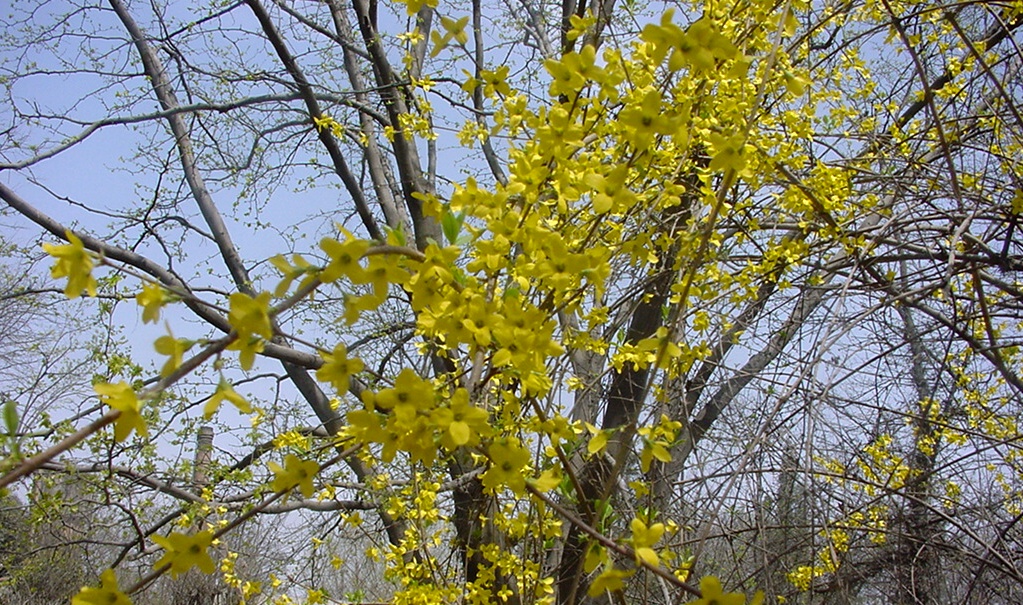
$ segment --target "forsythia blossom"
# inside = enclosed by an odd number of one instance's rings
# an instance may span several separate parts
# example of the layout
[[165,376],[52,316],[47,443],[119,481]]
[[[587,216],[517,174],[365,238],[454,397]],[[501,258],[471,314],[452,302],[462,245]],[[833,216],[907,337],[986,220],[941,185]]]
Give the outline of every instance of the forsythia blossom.
[[216,567],[208,552],[213,540],[213,534],[210,529],[190,535],[175,532],[166,537],[160,536],[153,536],[153,541],[165,549],[165,555],[153,566],[158,569],[169,564],[171,576],[175,577],[189,570],[194,566],[199,568],[205,574],[213,573]]
[[313,480],[319,469],[319,464],[314,461],[306,461],[292,454],[288,454],[285,458],[285,466],[283,467],[271,461],[268,466],[276,474],[271,487],[276,492],[285,492],[297,486],[304,497],[311,497],[314,491]]
[[148,433],[147,426],[140,413],[140,402],[131,386],[122,381],[116,384],[100,383],[93,386],[101,401],[109,405],[113,409],[121,412],[115,421],[114,434],[116,442],[124,441],[133,430],[141,437],[146,437]]
[[91,272],[95,263],[79,238],[69,231],[66,231],[68,244],[59,245],[44,243],[43,248],[48,254],[57,260],[51,269],[51,276],[55,278],[67,277],[68,281],[64,291],[65,295],[71,299],[79,297],[84,289],[91,296],[95,296],[97,284]]
[[107,569],[100,575],[100,587],[83,587],[77,595],[72,598],[71,605],[131,605],[131,601],[119,588],[115,574],[112,569]]

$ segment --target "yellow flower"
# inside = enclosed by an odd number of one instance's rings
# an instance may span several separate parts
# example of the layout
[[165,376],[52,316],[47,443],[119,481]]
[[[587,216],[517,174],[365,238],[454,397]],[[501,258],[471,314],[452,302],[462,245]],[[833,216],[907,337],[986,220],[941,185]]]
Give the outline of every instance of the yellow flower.
[[544,61],[544,65],[552,77],[550,88],[551,94],[555,96],[559,95],[572,96],[588,82],[601,80],[605,77],[603,69],[596,65],[596,49],[591,45],[586,45],[578,52],[570,52],[561,56],[559,60],[549,59]]
[[170,357],[161,369],[160,375],[165,378],[175,371],[182,363],[184,355],[192,346],[195,342],[187,339],[177,339],[172,334],[159,337],[154,343],[154,347],[157,353]]
[[100,587],[83,587],[77,595],[72,598],[71,605],[131,605],[131,600],[119,589],[115,574],[112,569],[107,569],[100,575]]
[[468,15],[457,20],[442,15],[441,20],[441,26],[448,32],[442,35],[437,30],[431,31],[431,40],[434,44],[434,48],[431,52],[431,57],[436,57],[447,45],[453,39],[464,45],[468,40],[468,34],[464,31],[469,19]]
[[141,437],[146,437],[148,433],[147,426],[140,413],[140,404],[132,387],[123,381],[116,384],[100,383],[93,386],[101,401],[109,405],[113,409],[121,412],[115,421],[114,434],[116,442],[123,442],[133,430]]
[[68,277],[68,281],[64,291],[65,295],[71,299],[79,297],[84,289],[91,296],[95,296],[97,284],[91,273],[94,263],[93,259],[84,246],[81,240],[70,231],[65,231],[69,244],[59,245],[44,243],[43,248],[48,254],[57,260],[51,269],[51,277],[56,278]]
[[374,294],[379,297],[385,297],[387,293],[389,284],[405,285],[411,277],[408,271],[399,266],[395,257],[388,255],[375,255],[369,257],[368,265],[361,275],[352,278],[353,283],[369,283],[373,285]]
[[342,317],[347,325],[352,325],[357,321],[363,312],[374,311],[385,302],[386,296],[382,297],[378,296],[374,293],[364,295],[360,296],[348,294],[343,294],[344,306],[344,312]]
[[618,123],[624,127],[623,134],[638,150],[643,150],[649,147],[657,135],[671,134],[676,131],[677,127],[673,118],[663,107],[661,94],[656,88],[650,87],[643,96],[641,101],[628,105],[622,109],[618,116]]
[[632,532],[632,543],[637,561],[643,561],[652,566],[658,565],[659,559],[657,553],[652,547],[658,542],[665,531],[665,527],[663,523],[654,523],[648,527],[642,520],[634,518],[629,525]]
[[425,6],[432,8],[436,8],[438,5],[438,0],[399,0],[399,3],[406,5],[406,10],[408,15],[411,16],[416,14]]
[[[421,416],[415,416],[411,418],[406,418],[399,429],[399,423],[395,421],[393,430],[401,435],[396,444],[400,450],[408,452],[412,463],[421,462],[428,467],[433,464],[438,450],[435,438],[435,426],[428,418]],[[392,414],[392,418],[396,418],[397,414]],[[389,425],[388,430],[393,428]]]
[[[348,432],[362,443],[379,443],[383,445],[380,457],[383,462],[391,462],[397,452],[397,438],[394,432],[386,429],[379,413],[367,409],[348,412],[347,417],[349,424]],[[369,390],[363,392],[363,402],[372,402],[373,396]]]
[[508,97],[512,94],[511,89],[507,82],[510,69],[507,65],[502,65],[493,71],[489,70],[480,70],[480,78],[484,84],[484,95],[488,98],[493,98],[496,94],[504,97]]
[[458,43],[462,44],[466,44],[468,40],[468,34],[464,31],[469,19],[468,15],[457,20],[447,17],[441,16],[441,25],[453,36]]
[[650,23],[645,26],[641,34],[640,38],[653,46],[651,56],[656,63],[661,63],[670,51],[677,46],[678,41],[682,40],[685,34],[679,27],[671,21],[675,10],[669,9],[662,16],[660,26]]
[[363,370],[364,365],[361,359],[357,358],[348,359],[346,345],[338,344],[334,349],[332,354],[323,354],[325,362],[316,372],[317,380],[331,383],[339,394],[343,394],[347,392],[350,386],[350,380],[351,376]]
[[166,537],[160,536],[153,536],[153,541],[165,549],[165,555],[153,566],[158,569],[170,563],[170,573],[174,577],[189,570],[193,567],[197,567],[205,574],[213,573],[216,567],[208,552],[213,540],[213,533],[209,530],[189,535],[175,532]]
[[302,289],[309,285],[317,276],[318,269],[314,267],[299,254],[293,254],[291,263],[282,255],[276,255],[268,260],[280,272],[283,277],[274,290],[274,297],[282,297],[288,292],[295,279],[301,278],[298,288]]
[[243,413],[248,414],[252,412],[252,406],[247,400],[234,390],[231,384],[221,377],[219,384],[215,392],[207,402],[204,408],[204,417],[208,420],[215,414],[221,404],[225,399],[230,402]]
[[143,307],[143,323],[154,323],[158,320],[162,306],[172,301],[166,290],[160,285],[155,283],[145,283],[141,292],[136,295],[136,301],[139,306]]
[[[724,593],[719,580],[713,576],[707,576],[702,579],[700,583],[701,592],[703,596],[699,599],[690,603],[690,605],[743,605],[747,602],[745,595],[741,593]],[[763,598],[763,593],[758,592],[749,605],[761,605]]]
[[709,140],[713,155],[709,165],[710,170],[724,170],[732,169],[740,173],[745,169],[747,162],[745,152],[745,137],[740,133],[730,137],[717,133],[712,133]]
[[489,457],[491,462],[490,466],[480,479],[487,490],[495,491],[502,486],[506,486],[518,495],[524,492],[526,483],[526,475],[524,469],[531,459],[529,451],[522,447],[518,439],[514,437],[509,437],[492,443],[488,449]]
[[320,114],[322,115],[312,117],[313,122],[318,131],[326,130],[332,132],[332,133],[341,127],[329,114]]
[[703,72],[714,68],[716,60],[728,60],[733,58],[738,54],[738,50],[732,42],[720,32],[717,26],[705,16],[691,25],[677,46],[684,62],[690,65],[695,72]]
[[228,318],[230,325],[237,334],[237,339],[226,348],[230,350],[240,350],[240,366],[245,370],[251,369],[256,353],[263,351],[264,339],[268,340],[273,337],[269,314],[270,293],[264,292],[253,298],[243,293],[233,293],[230,298],[230,308]]
[[449,406],[435,410],[432,416],[432,420],[441,431],[441,443],[449,452],[461,446],[474,446],[478,444],[481,435],[486,435],[490,433],[489,415],[486,411],[469,403],[468,390],[461,388],[456,390],[451,399]]
[[[606,176],[592,172],[586,174],[583,180],[585,184],[591,188],[591,197],[595,213],[602,214],[611,211],[619,212],[632,207],[637,202],[637,196],[624,184],[628,173],[628,168],[625,164],[615,168]],[[627,136],[631,138],[639,136],[631,131]]]
[[414,311],[421,311],[425,309],[439,307],[445,299],[445,285],[436,269],[418,272],[410,281],[407,291],[412,294],[412,306]]
[[321,240],[320,247],[330,258],[328,265],[322,269],[319,276],[322,283],[332,283],[342,276],[346,276],[354,282],[359,283],[364,279],[364,270],[360,263],[361,258],[369,248],[369,242],[352,237],[350,237],[343,243],[333,238],[325,238]]
[[285,456],[285,466],[283,467],[271,461],[268,466],[275,475],[271,488],[276,492],[286,492],[297,486],[304,497],[310,497],[314,491],[313,480],[320,467],[316,461],[305,461],[291,453]]
[[589,595],[595,597],[600,595],[606,591],[614,592],[622,590],[624,586],[624,580],[631,576],[635,573],[634,570],[625,570],[612,567],[608,567],[593,581],[588,590]]
[[421,409],[431,407],[435,396],[431,383],[423,379],[413,370],[405,367],[396,378],[394,388],[383,389],[376,394],[375,403],[377,407],[385,409],[400,408],[399,412],[404,413],[413,412],[417,409]]

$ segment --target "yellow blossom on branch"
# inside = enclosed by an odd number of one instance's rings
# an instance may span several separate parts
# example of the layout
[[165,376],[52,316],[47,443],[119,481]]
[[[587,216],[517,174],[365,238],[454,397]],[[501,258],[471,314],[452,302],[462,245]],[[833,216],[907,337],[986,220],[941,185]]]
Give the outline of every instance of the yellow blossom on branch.
[[511,96],[512,92],[507,80],[509,75],[509,66],[503,65],[494,70],[481,70],[479,76],[484,86],[484,96],[491,100],[499,96],[503,98]]
[[439,407],[432,413],[432,420],[441,431],[441,443],[447,451],[452,451],[458,447],[463,446],[471,447],[477,445],[481,436],[485,436],[490,433],[489,414],[483,409],[472,405],[469,399],[468,390],[461,388],[455,391],[447,407]]
[[[746,605],[746,596],[742,593],[724,593],[718,577],[708,576],[702,579],[700,583],[701,592],[703,596],[698,600],[690,602],[690,605]],[[760,605],[763,601],[763,593],[758,591],[748,605]]]
[[283,278],[276,287],[273,295],[280,298],[288,292],[294,280],[300,278],[298,289],[306,288],[316,277],[317,269],[307,261],[300,254],[293,254],[290,263],[282,254],[271,257],[269,261],[281,274]]
[[139,306],[143,307],[143,323],[155,323],[159,318],[162,307],[172,300],[165,289],[159,284],[146,282],[141,289],[143,290],[136,295],[136,301]]
[[673,134],[678,128],[676,122],[662,105],[662,96],[656,88],[651,87],[643,91],[638,91],[643,93],[639,99],[623,108],[618,117],[618,122],[624,127],[623,134],[638,150],[646,150],[658,135]]
[[668,9],[662,16],[659,25],[651,23],[645,25],[640,37],[652,47],[650,54],[652,59],[659,64],[668,56],[668,52],[677,46],[678,42],[682,40],[685,34],[681,28],[673,23],[674,9]]
[[552,77],[550,88],[552,96],[563,95],[572,97],[589,82],[600,82],[605,78],[604,70],[596,64],[596,49],[591,45],[586,45],[578,52],[571,52],[563,54],[558,60],[548,59],[544,61],[544,66]]
[[193,346],[194,341],[175,338],[172,333],[159,337],[154,343],[154,348],[157,353],[168,356],[169,358],[162,367],[160,373],[161,377],[166,377],[173,373],[182,363],[184,354]]
[[661,538],[665,532],[665,527],[663,523],[654,523],[649,526],[641,520],[637,518],[632,520],[630,524],[630,528],[632,532],[632,538],[631,540],[637,562],[644,562],[651,566],[655,566],[659,564],[659,558],[656,552],[653,548]]
[[407,412],[413,413],[418,409],[430,409],[435,396],[432,385],[429,381],[422,378],[413,370],[405,367],[396,378],[394,387],[380,390],[375,396],[375,405],[380,408],[387,409],[393,409],[401,415]]
[[730,169],[740,173],[746,168],[747,162],[745,150],[745,137],[741,134],[736,134],[729,136],[713,132],[708,139],[712,150],[712,158],[708,168],[712,170],[726,171]]
[[431,41],[434,45],[434,49],[431,52],[431,57],[436,57],[448,44],[453,39],[460,45],[466,44],[468,40],[468,34],[464,31],[470,17],[466,16],[456,20],[442,15],[441,20],[441,27],[447,31],[443,35],[438,31],[434,29],[431,33]]
[[120,413],[115,421],[114,434],[116,442],[123,442],[133,430],[141,437],[146,437],[148,433],[147,426],[140,413],[140,404],[135,392],[130,385],[122,381],[116,384],[100,383],[93,386],[101,401]]
[[624,581],[635,573],[635,570],[623,570],[609,565],[593,582],[588,589],[588,594],[593,597],[599,596],[606,591],[611,592],[616,592],[624,589]]
[[100,575],[100,587],[83,587],[77,595],[72,598],[71,605],[131,605],[131,599],[121,591],[118,585],[115,573],[112,569],[107,569]]
[[398,0],[398,4],[405,4],[407,13],[410,16],[417,14],[424,6],[432,8],[436,8],[438,5],[438,0]]
[[321,240],[320,247],[329,257],[330,261],[320,274],[320,280],[324,283],[332,283],[344,275],[354,282],[359,283],[364,277],[364,270],[360,263],[361,258],[369,248],[369,241],[349,237],[344,243],[332,238],[325,238]]
[[357,322],[363,312],[376,310],[386,300],[386,296],[378,296],[375,292],[361,296],[348,294],[343,295],[344,305],[344,312],[342,317],[347,325],[352,325]]
[[344,394],[349,390],[351,376],[363,370],[364,364],[360,358],[348,358],[347,349],[343,343],[339,343],[330,354],[323,354],[324,364],[317,370],[316,374],[318,381],[331,383],[339,394]]
[[685,62],[696,72],[704,72],[713,68],[716,61],[722,61],[732,59],[738,54],[738,50],[730,40],[722,34],[716,24],[705,16],[692,24],[685,33],[677,47]]
[[161,559],[157,561],[154,567],[158,569],[169,563],[171,576],[175,577],[188,571],[193,567],[197,567],[205,574],[213,573],[216,567],[208,552],[213,540],[213,533],[209,529],[191,535],[175,532],[166,537],[160,536],[153,536],[153,541],[165,549],[165,553]]
[[493,493],[505,486],[517,494],[524,493],[526,485],[525,469],[531,458],[530,452],[522,446],[516,437],[508,437],[491,444],[488,451],[491,464],[487,471],[483,474],[481,479],[484,487]]
[[319,116],[314,116],[313,121],[318,131],[322,131],[327,130],[337,138],[341,138],[343,135],[343,126],[327,114],[322,114]]
[[240,364],[244,370],[251,369],[256,354],[263,350],[264,340],[272,339],[272,330],[269,315],[270,293],[264,292],[254,298],[243,293],[233,293],[230,298],[230,308],[228,320],[232,328],[237,334],[237,338],[227,348],[231,350],[236,350],[240,352]]
[[[348,411],[347,416],[349,424],[347,432],[358,441],[364,443],[379,443],[383,445],[380,457],[383,462],[391,462],[397,452],[397,436],[385,427],[383,416],[375,411],[367,409]],[[369,390],[363,392],[363,402],[372,402],[373,396]]]
[[272,489],[276,492],[286,492],[297,486],[304,497],[310,497],[314,491],[313,480],[320,467],[317,462],[304,460],[292,454],[288,454],[285,458],[284,468],[273,462],[268,463],[268,467],[276,474],[272,484]]
[[91,296],[95,296],[97,283],[91,272],[94,265],[94,260],[80,239],[71,232],[66,230],[66,236],[69,243],[60,245],[44,243],[42,248],[57,261],[51,268],[51,276],[56,279],[67,277],[68,281],[64,291],[67,297],[73,299],[79,297],[84,290]]
[[367,266],[363,272],[352,279],[353,283],[361,284],[366,283],[372,284],[374,295],[380,298],[386,297],[390,284],[403,285],[407,283],[410,278],[409,272],[398,265],[394,257],[389,255],[375,255],[369,257]]
[[232,385],[222,377],[215,392],[207,402],[204,408],[204,416],[207,420],[211,418],[219,408],[222,402],[226,400],[233,404],[240,411],[247,414],[252,412],[252,408],[251,403],[233,389]]

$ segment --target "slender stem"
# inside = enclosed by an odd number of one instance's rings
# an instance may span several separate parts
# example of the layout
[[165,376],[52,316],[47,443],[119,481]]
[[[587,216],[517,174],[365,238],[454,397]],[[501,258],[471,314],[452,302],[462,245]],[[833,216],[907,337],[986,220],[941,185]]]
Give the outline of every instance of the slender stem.
[[[102,416],[39,454],[25,460],[14,470],[0,478],[0,489],[21,478],[37,470],[45,464],[119,418],[121,411],[110,409]],[[229,336],[216,341],[194,356],[185,361],[170,374],[139,394],[139,399],[146,399],[164,390],[189,373],[214,355],[224,350],[236,337],[233,332]]]
[[[212,539],[216,540],[236,528],[264,510],[271,504],[284,497],[293,490],[289,490],[275,493],[264,501],[236,518],[229,523],[213,533]],[[126,594],[132,594],[144,588],[171,568],[171,564],[169,563],[153,570],[125,591]],[[338,454],[319,467],[321,471],[337,463],[361,448],[362,444],[356,444]]]
[[3,488],[17,480],[32,473],[57,456],[73,447],[94,433],[113,422],[120,416],[120,412],[116,410],[109,410],[100,418],[87,425],[46,450],[30,458],[26,459],[14,470],[0,478],[0,488]]

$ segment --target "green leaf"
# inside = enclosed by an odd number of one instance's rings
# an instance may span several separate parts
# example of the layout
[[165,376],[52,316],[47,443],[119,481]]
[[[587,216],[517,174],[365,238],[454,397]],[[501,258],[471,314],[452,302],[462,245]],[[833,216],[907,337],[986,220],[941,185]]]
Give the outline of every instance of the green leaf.
[[446,239],[451,245],[456,243],[464,221],[465,215],[464,211],[454,214],[450,210],[446,210],[442,218],[442,229]]
[[17,406],[16,402],[12,400],[8,400],[5,404],[3,413],[5,426],[7,430],[7,434],[11,437],[13,437],[17,431],[19,420],[19,416],[17,410]]

